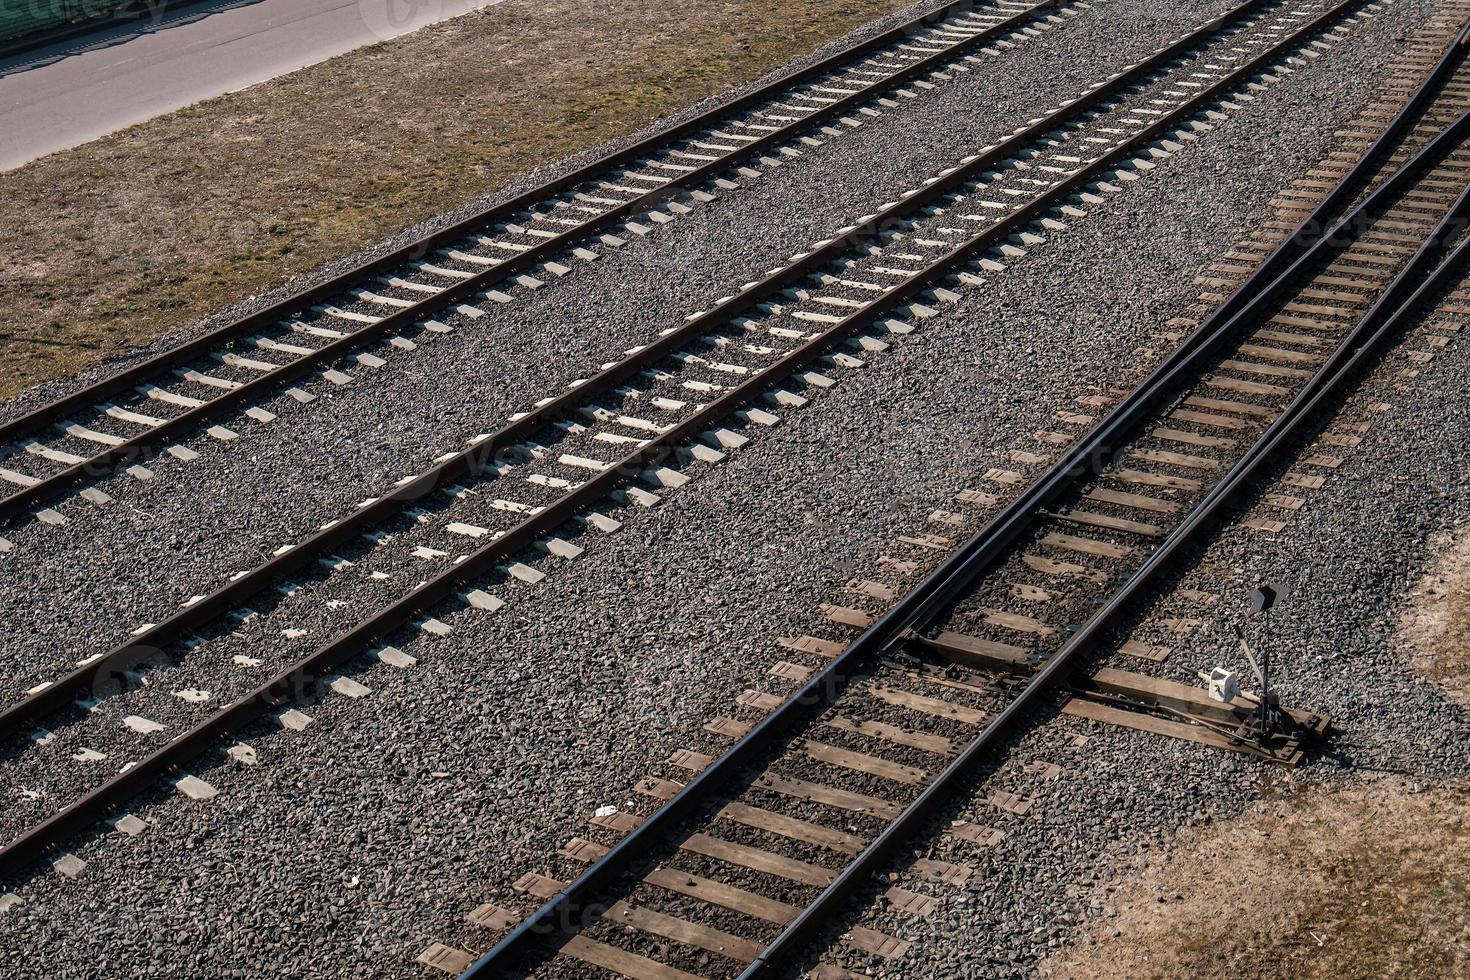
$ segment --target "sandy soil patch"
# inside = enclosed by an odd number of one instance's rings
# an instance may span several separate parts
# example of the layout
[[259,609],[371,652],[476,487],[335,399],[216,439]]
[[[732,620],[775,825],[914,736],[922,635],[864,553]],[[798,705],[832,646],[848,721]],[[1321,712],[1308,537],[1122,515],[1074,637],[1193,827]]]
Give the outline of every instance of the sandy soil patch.
[[0,399],[35,383],[77,372],[423,220],[490,193],[530,170],[636,130],[687,105],[743,84],[877,17],[906,6],[911,0],[716,0],[691,5],[652,0],[511,0],[145,123],[0,176],[0,279],[7,295],[0,309]]
[[1418,788],[1396,780],[1343,790],[1314,789],[1260,807],[1237,820],[1181,835],[1172,852],[1104,897],[1111,911],[1091,934],[1042,965],[1042,977],[1096,980],[1158,978],[1316,978],[1342,980],[1394,977],[1434,980],[1470,976],[1470,794],[1462,788]]
[[1460,703],[1470,706],[1470,527],[1455,537],[1443,534],[1431,543],[1441,557],[1410,593],[1409,605],[1402,619],[1400,634],[1415,669],[1440,685]]

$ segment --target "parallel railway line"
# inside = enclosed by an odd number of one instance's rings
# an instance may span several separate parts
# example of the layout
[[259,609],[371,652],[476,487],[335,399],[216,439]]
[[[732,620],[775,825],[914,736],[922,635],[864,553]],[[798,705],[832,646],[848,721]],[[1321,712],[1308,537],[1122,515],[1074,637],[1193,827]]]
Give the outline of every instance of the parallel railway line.
[[[1068,127],[1091,112],[1112,109],[1093,124],[1105,129],[1106,119],[1125,117],[1138,101],[1130,89],[1173,55],[1224,26],[1224,17],[893,204],[801,257],[602,370],[401,485],[182,610],[167,621],[138,631],[127,645],[36,692],[25,704],[0,713],[0,732],[7,732],[92,686],[100,672],[177,641],[271,584],[307,567],[415,508],[463,500],[462,481],[529,474],[520,499],[502,502],[509,514],[558,505],[556,512],[541,511],[518,545],[497,538],[500,554],[510,555],[606,495],[598,492],[633,471],[638,459],[606,460],[606,447],[637,445],[644,465],[660,465],[670,448],[704,433],[705,423],[744,410],[743,423],[758,425],[776,419],[770,411],[741,409],[774,400],[776,409],[806,400],[793,392],[770,391],[774,384],[830,352],[836,365],[859,365],[861,350],[846,354],[844,345],[864,327],[974,261],[982,274],[1039,233],[1096,197],[1086,187],[1114,165],[1191,118],[1191,105],[1177,108],[1064,178],[1038,182],[1020,156],[1042,150],[1063,157],[1050,143],[1081,140]],[[960,239],[944,215],[973,199],[978,213],[961,219],[980,230]],[[455,535],[451,533],[423,543],[435,551],[453,552]],[[1188,101],[1203,106],[1225,85],[1217,84]],[[883,346],[877,337],[855,340],[858,348]],[[1240,19],[1262,5],[1246,3],[1233,15]],[[913,324],[892,320],[888,330],[912,329]],[[647,418],[623,413],[623,405],[640,408]],[[818,389],[827,378],[796,379]],[[922,237],[926,226],[940,225],[932,239]],[[1006,173],[974,182],[995,167]],[[711,459],[713,446],[695,451]],[[898,265],[909,271],[896,283]],[[921,323],[923,310],[909,318]]]
[[[239,434],[217,422],[240,413],[262,424],[275,418],[257,403],[286,389],[299,402],[315,397],[292,383],[319,373],[331,384],[347,384],[352,366],[373,370],[451,326],[438,318],[468,325],[484,314],[476,304],[510,302],[512,289],[535,289],[604,251],[679,215],[750,178],[813,145],[861,128],[863,119],[900,108],[891,96],[909,99],[981,61],[978,53],[1027,38],[1076,16],[1078,5],[1049,0],[1036,3],[955,1],[698,117],[640,142],[252,314],[0,425],[0,446],[14,447],[0,462],[0,527],[34,512],[46,523],[63,523],[65,515],[45,505],[74,488],[120,470],[151,480],[148,462],[164,450],[186,462],[196,454],[177,441],[202,430],[226,442]],[[82,491],[95,504],[111,501],[99,488]]]
[[[1470,250],[1470,111],[1463,111],[1352,208],[1332,233],[1297,251],[1288,232],[1256,276],[1146,379],[939,566],[883,612],[828,609],[829,620],[861,630],[851,641],[808,636],[782,641],[801,658],[772,669],[796,689],[786,698],[753,692],[739,699],[740,715],[717,718],[705,729],[734,742],[719,756],[681,750],[668,763],[690,774],[687,783],[650,776],[636,790],[661,804],[648,815],[605,808],[561,850],[562,860],[587,869],[570,882],[528,872],[515,889],[545,903],[524,917],[506,907],[481,905],[470,921],[508,934],[482,957],[436,943],[420,962],[464,976],[580,975],[588,967],[639,980],[775,976],[812,959],[811,941],[883,870],[961,778],[994,755],[1018,725],[1036,722],[1056,685],[1074,677],[1080,691],[1101,675],[1094,645],[1176,554],[1204,534],[1375,357],[1385,341],[1413,322],[1462,280]],[[1286,475],[1279,498],[1336,465],[1330,429]],[[906,943],[898,937],[855,928],[846,942],[878,958],[900,955]],[[965,866],[923,858],[911,866],[910,877],[963,882]],[[897,884],[884,893],[890,907],[923,916],[934,900]],[[1018,588],[1049,591],[1046,619],[1012,611]],[[1025,807],[1011,776],[997,780],[993,806]],[[1107,698],[1075,709],[1085,717],[1107,718],[1120,707]],[[816,975],[834,980],[853,974],[825,963]],[[961,498],[972,507],[995,505],[973,490]],[[877,581],[866,594],[876,600],[897,588]],[[1302,220],[1321,221],[1330,194]],[[1350,171],[1336,189],[1344,192],[1364,174]],[[1310,735],[1322,720],[1297,714]],[[1463,30],[1449,56],[1460,58]]]
[[[1392,64],[1382,96],[1337,133],[1340,148],[1276,194],[1269,219],[1202,272],[1199,301],[1061,411],[937,510],[921,510],[922,528],[867,550],[870,578],[845,566],[812,624],[774,638],[781,659],[666,751],[589,752],[584,765],[631,754],[654,764],[621,778],[565,770],[565,731],[549,724],[544,764],[521,738],[383,758],[399,779],[428,758],[456,790],[416,797],[403,853],[376,840],[343,860],[383,881],[379,909],[414,907],[361,969],[430,976],[714,980],[794,975],[845,980],[903,972],[915,925],[981,879],[974,854],[1015,835],[990,861],[1009,875],[1015,853],[1050,845],[1050,827],[1027,843],[1017,824],[1070,793],[1067,767],[1097,765],[1076,719],[1184,739],[1292,767],[1333,725],[1325,715],[1285,706],[1270,737],[1256,732],[1256,694],[1222,704],[1176,679],[1214,662],[1206,643],[1174,657],[1144,630],[1188,631],[1219,597],[1166,581],[1216,546],[1222,525],[1279,535],[1372,428],[1327,417],[1410,328],[1428,341],[1395,376],[1403,389],[1470,316],[1470,0],[1447,0]],[[163,884],[157,857],[185,835],[222,829],[222,812],[196,803],[149,820],[171,786],[193,800],[221,799],[242,822],[211,850],[232,862],[274,831],[270,809],[298,751],[326,750],[333,710],[301,741],[322,699],[377,697],[351,706],[354,735],[389,743],[362,715],[404,709],[412,732],[445,702],[431,678],[457,685],[500,653],[481,619],[531,594],[540,580],[836,385],[862,385],[863,369],[996,278],[1240,112],[1269,107],[1273,85],[1351,39],[1347,29],[1382,9],[1376,0],[1231,0],[1239,4],[832,235],[539,402],[160,617],[77,649],[75,666],[25,665],[0,698],[0,814],[0,917],[38,914],[95,860],[122,857],[99,896],[139,870]],[[79,488],[94,505],[111,501],[93,481],[148,461],[238,413],[271,422],[259,403],[306,377],[347,384],[350,359],[372,371],[439,331],[472,329],[480,303],[506,302],[671,219],[798,153],[979,62],[987,47],[1055,26],[1088,3],[961,0],[716,110],[0,427],[0,528],[67,521],[46,505]],[[579,722],[578,749],[599,737],[582,708],[617,689],[582,692],[595,657],[528,688]],[[518,781],[543,818],[469,834],[468,815]],[[315,822],[380,814],[355,796],[316,807],[347,784],[327,778],[290,803]],[[583,806],[587,786],[608,801],[560,838],[545,839],[544,813]],[[460,821],[424,854],[417,819]],[[463,630],[453,659],[435,664],[436,639]],[[536,838],[547,852],[520,865]]]
[[[1359,5],[1286,7],[1284,20],[1263,22],[1259,14],[1278,5],[1250,1],[981,154],[702,315],[402,486],[207,596],[199,597],[163,623],[141,627],[127,645],[89,657],[69,676],[39,687],[0,715],[0,732],[14,740],[38,721],[69,712],[84,722],[101,701],[124,696],[133,671],[158,660],[195,658],[196,630],[227,637],[235,624],[254,618],[246,601],[272,590],[293,594],[292,577],[324,564],[339,572],[351,564],[337,553],[401,533],[413,543],[416,528],[432,525],[439,510],[475,500],[463,483],[527,472],[547,503],[485,499],[479,506],[495,512],[529,515],[501,533],[462,519],[434,529],[445,534],[492,539],[307,655],[103,783],[86,789],[51,818],[21,833],[0,852],[0,865],[13,871],[243,726],[308,691],[340,682],[331,672],[407,627],[435,630],[434,607],[457,596],[474,608],[492,610],[501,600],[476,586],[485,576],[530,578],[540,574],[514,560],[538,544],[554,555],[572,556],[580,547],[558,536],[571,520],[610,533],[618,522],[591,509],[621,490],[633,502],[656,503],[656,495],[631,485],[641,475],[661,486],[681,483],[684,477],[666,464],[676,449],[710,461],[746,438],[715,426],[743,410],[747,425],[775,420],[757,401],[768,396],[778,404],[798,404],[804,397],[773,387],[829,353],[838,365],[859,360],[839,347],[903,303],[913,303],[967,266],[981,273],[1044,236],[1097,194],[1127,160],[1144,171],[1146,149],[1175,153],[1191,135],[1181,128],[1236,87],[1246,85]],[[1002,218],[975,216],[979,230],[919,239],[926,221],[950,223],[963,204],[1016,197]],[[673,419],[657,423],[603,407],[613,397],[657,407]],[[43,765],[44,749],[65,729],[15,750],[21,765]],[[1205,63],[1196,49],[1237,49],[1230,66]],[[611,463],[576,450],[609,445],[631,448]],[[1108,148],[1085,160],[1061,151],[1088,139]],[[879,268],[860,265],[864,257],[882,262],[899,284],[882,285]],[[1133,113],[1140,97],[1174,107]],[[437,561],[451,555],[428,541],[417,546]],[[761,325],[773,316],[820,330]],[[833,280],[863,299],[817,289]],[[718,395],[706,404],[688,404],[690,391]],[[1141,120],[1122,129],[1106,123],[1130,115]],[[1419,107],[1411,102],[1397,127],[1411,123]],[[894,254],[890,241],[927,252]],[[378,657],[392,663],[397,650],[379,646]],[[71,706],[77,697],[90,698],[83,715]],[[807,383],[818,387],[829,379],[807,373]],[[678,374],[693,367],[711,381]],[[723,360],[750,354],[749,366]],[[911,320],[924,317],[922,306],[909,308]],[[1190,82],[1172,90],[1170,80],[1183,76]],[[1295,239],[1281,253],[1285,262],[1298,244]],[[721,450],[695,441],[706,434]],[[551,464],[549,444],[563,451]],[[722,385],[728,373],[744,380]],[[796,342],[778,349],[771,340]],[[766,343],[744,345],[754,335]]]

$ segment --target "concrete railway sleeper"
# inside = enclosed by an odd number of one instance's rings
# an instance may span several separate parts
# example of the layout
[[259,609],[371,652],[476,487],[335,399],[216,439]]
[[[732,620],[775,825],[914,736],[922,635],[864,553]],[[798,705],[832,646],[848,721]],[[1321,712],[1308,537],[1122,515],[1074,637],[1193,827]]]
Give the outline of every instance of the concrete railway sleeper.
[[[502,906],[479,906],[472,920],[508,934],[480,958],[438,943],[420,958],[425,965],[470,977],[537,975],[543,963],[557,976],[577,964],[640,980],[777,975],[812,958],[812,940],[900,853],[962,776],[996,757],[999,741],[1030,720],[1055,686],[1076,675],[1116,689],[1129,681],[1089,657],[1098,640],[1180,549],[1197,541],[1379,349],[1461,280],[1470,246],[1470,113],[1465,113],[1355,208],[1333,236],[1319,240],[1238,306],[1202,326],[1187,351],[1170,358],[979,531],[886,611],[826,610],[828,619],[857,633],[849,640],[800,639],[782,643],[805,658],[774,670],[797,687],[787,698],[753,691],[738,699],[746,717],[717,718],[710,726],[735,743],[720,756],[678,752],[669,763],[694,775],[685,783],[650,776],[636,790],[663,803],[647,817],[601,810],[560,855],[587,868],[570,883],[531,872],[515,888],[545,903],[524,918]],[[996,607],[1027,567],[1065,598],[1048,604],[1046,620]],[[1343,297],[1316,327],[1280,323],[1286,306],[1329,285]],[[902,955],[904,940],[868,930],[848,930],[846,941],[881,958]],[[895,884],[884,896],[890,907],[925,916],[934,899]],[[1365,247],[1387,234],[1411,241],[1387,264],[1361,263]],[[964,865],[925,859],[914,863],[913,874],[953,882],[967,876]],[[1287,763],[1300,757],[1300,735],[1262,751]],[[1028,805],[1018,792],[998,788],[991,804],[1002,809]],[[1323,446],[1311,446],[1302,465],[1332,466]],[[1296,712],[1307,737],[1325,729],[1324,719]],[[819,976],[850,977],[843,969],[825,966]]]
[[[802,337],[803,343],[706,405],[701,405],[614,464],[599,464],[591,477],[479,549],[220,711],[14,840],[0,852],[0,869],[11,874],[69,835],[82,830],[115,807],[216,744],[220,738],[293,699],[351,659],[487,575],[493,575],[518,553],[542,542],[568,521],[580,518],[600,524],[588,507],[625,488],[636,477],[661,463],[668,451],[698,438],[712,426],[771,390],[777,383],[856,334],[898,303],[910,301],[954,273],[956,266],[984,254],[1039,219],[1045,208],[1057,206],[1218,98],[1342,16],[1354,4],[1344,3],[1316,15],[1193,97],[1099,157],[1053,182],[1036,200],[962,243],[942,250],[937,260],[907,274],[901,285],[816,334]],[[140,649],[157,653],[161,646],[139,643],[84,661],[83,674],[34,692],[28,700],[5,714],[9,732],[67,704],[85,686],[135,663]],[[552,418],[566,418],[574,408],[586,408],[589,392],[610,389],[645,369],[637,363],[608,369],[604,388],[580,385],[559,400]],[[888,209],[890,217],[905,205],[916,208],[928,205],[926,194],[953,196],[972,177],[961,167]],[[464,475],[472,461],[484,467],[509,447],[526,445],[527,433],[513,426],[499,439],[490,436],[480,444],[494,450],[488,455],[476,455],[478,448],[456,457]],[[232,607],[214,596],[190,604],[189,609],[214,603],[205,613],[192,613],[169,625],[170,643],[187,636],[201,621]],[[445,465],[405,485],[399,504],[420,500],[427,491],[446,486]],[[256,593],[291,570],[270,564],[237,578],[237,583],[256,576],[253,586]],[[1158,62],[1141,65],[1141,76],[1156,71],[1185,49],[1161,51]],[[1294,237],[1282,246],[1283,263],[1307,246]],[[728,303],[705,315],[729,323]],[[1372,169],[1366,155],[1362,174],[1356,170],[1344,180],[1344,187]],[[988,167],[999,161],[983,155],[965,166]],[[322,551],[313,549],[296,563],[321,560]],[[1007,143],[993,152],[1009,155],[1016,149]],[[352,524],[351,533],[359,537],[366,528]],[[1179,45],[1199,43],[1192,34]],[[867,223],[877,230],[881,216]],[[1202,34],[1213,34],[1216,28],[1209,25]],[[801,275],[811,275],[810,267],[802,267]],[[148,638],[162,641],[162,632]],[[1320,240],[1312,249],[1325,248]],[[784,270],[775,279],[792,274]]]
[[[1100,193],[1118,164],[1185,127],[1216,100],[1343,14],[1352,5],[1340,3],[1230,71],[1217,69],[1214,82],[1131,134],[1107,140],[1108,151],[1043,182],[1031,176],[1074,143],[1109,126],[1141,101],[1134,89],[1157,73],[1161,75],[1144,93],[1167,87],[1175,72],[1192,71],[1198,58],[1170,64],[1217,33],[1221,21],[1211,22],[1125,74],[1099,86],[1003,143],[971,158],[740,292],[534,408],[497,432],[476,438],[468,449],[448,456],[296,545],[282,548],[268,561],[243,573],[159,623],[140,626],[122,646],[87,658],[65,677],[38,685],[20,702],[0,712],[0,737],[13,735],[84,694],[94,696],[118,688],[123,674],[243,606],[250,598],[433,501],[462,500],[465,482],[500,480],[527,472],[539,498],[505,501],[504,512],[532,514],[516,538],[496,537],[498,554],[512,554],[515,543],[533,543],[622,483],[668,461],[670,451],[695,437],[715,442],[694,451],[707,459],[744,440],[729,430],[708,434],[708,426],[727,418],[756,427],[777,420],[770,408],[801,404],[805,397],[773,387],[793,375],[814,390],[831,381],[806,369],[825,356],[838,366],[861,364],[860,355],[887,343],[860,333],[971,264],[981,274],[1005,260]],[[1365,159],[1387,151],[1423,107],[1417,99],[1407,104]],[[927,239],[924,223],[945,225],[973,204],[978,230],[961,239],[943,226]],[[434,552],[449,553],[457,533],[423,543]],[[622,460],[605,460],[607,446],[638,446]],[[1429,81],[1440,82],[1459,61],[1447,56]],[[475,537],[482,526],[465,520],[450,525]],[[909,317],[921,321],[927,308],[910,304]],[[889,318],[889,331],[911,329],[911,324]],[[1228,33],[1217,43],[1233,46],[1241,35]],[[1227,18],[1241,16],[1258,5],[1248,2]],[[956,289],[977,277],[962,271]]]
[[[595,261],[601,251],[625,243],[618,235],[639,235],[737,186],[730,178],[758,179],[757,169],[821,144],[811,133],[830,138],[861,130],[863,119],[900,108],[890,96],[917,97],[907,86],[932,89],[945,70],[966,71],[990,45],[1021,41],[1076,14],[1074,6],[1051,0],[1033,4],[959,0],[701,116],[314,287],[0,425],[0,444],[14,447],[0,462],[0,484],[16,488],[0,500],[0,526],[38,510],[42,521],[56,523],[60,515],[45,505],[73,488],[118,471],[151,480],[148,463],[164,451],[187,463],[195,454],[177,441],[205,429],[217,440],[232,441],[238,433],[214,422],[238,413],[264,424],[275,418],[257,403],[284,390],[303,403],[314,396],[290,384],[320,374],[331,384],[349,384],[351,367],[379,368],[386,360],[366,349],[388,345],[383,354],[409,352],[426,337],[451,329],[435,316],[482,316],[477,303],[511,302],[510,289],[538,287],[571,271],[567,263]],[[96,504],[111,500],[93,488],[87,495]]]

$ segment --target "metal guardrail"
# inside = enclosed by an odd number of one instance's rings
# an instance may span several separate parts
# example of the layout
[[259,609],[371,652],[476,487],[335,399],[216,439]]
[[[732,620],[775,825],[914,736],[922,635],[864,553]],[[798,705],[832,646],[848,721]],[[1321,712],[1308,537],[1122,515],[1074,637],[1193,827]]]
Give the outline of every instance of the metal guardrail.
[[[133,19],[130,15],[157,16],[160,4],[140,0],[3,0],[0,4],[0,57],[7,57],[61,42],[77,39],[105,28]],[[174,6],[186,6],[189,2],[185,1]]]

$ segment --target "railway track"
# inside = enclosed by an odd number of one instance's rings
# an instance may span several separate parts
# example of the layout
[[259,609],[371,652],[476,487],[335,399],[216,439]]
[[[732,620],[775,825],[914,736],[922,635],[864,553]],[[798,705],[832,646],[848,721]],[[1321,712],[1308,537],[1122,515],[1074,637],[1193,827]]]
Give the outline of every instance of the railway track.
[[[719,755],[681,749],[668,762],[684,779],[650,776],[635,787],[657,809],[602,807],[557,858],[583,871],[569,882],[535,871],[517,881],[515,891],[544,903],[526,916],[490,903],[476,908],[469,921],[507,935],[481,957],[437,943],[420,958],[425,965],[466,977],[585,976],[589,968],[639,980],[775,976],[812,961],[814,940],[876,879],[962,778],[995,757],[1018,726],[1044,723],[1059,685],[1077,692],[1069,712],[1108,721],[1169,701],[1159,684],[1130,678],[1097,643],[1180,550],[1194,545],[1305,435],[1316,435],[1272,496],[1284,507],[1293,487],[1310,487],[1339,463],[1332,447],[1351,445],[1351,434],[1314,429],[1317,416],[1376,358],[1384,343],[1427,312],[1462,282],[1470,252],[1470,113],[1465,108],[1364,195],[1348,191],[1377,165],[1365,160],[1324,192],[1245,285],[1139,385],[937,567],[880,612],[829,606],[830,627],[849,627],[846,638],[798,637],[781,640],[792,657],[771,670],[795,690],[785,697],[751,690],[705,730],[732,743]],[[1213,732],[1218,742],[1290,763],[1325,721],[1296,711],[1292,737],[1254,746],[1243,727],[1250,703],[1217,708]],[[879,959],[902,955],[904,940],[869,929],[849,929],[844,942]],[[967,866],[923,857],[909,867],[909,878],[963,883]],[[882,894],[889,909],[926,916],[935,900],[896,883]],[[1358,197],[1331,233],[1294,249],[1301,227],[1322,224],[1335,201]],[[1028,805],[1011,770],[996,777],[992,806],[1018,812]],[[903,586],[877,581],[850,584],[871,606],[888,604]],[[1045,619],[1016,603],[1046,591]],[[825,962],[814,975],[833,980],[855,975]],[[978,842],[987,830],[962,824],[950,834]],[[967,491],[964,506],[996,507],[984,492]],[[1467,36],[1463,30],[1447,57],[1458,62]],[[1024,775],[1041,780],[1056,774],[1043,765]],[[916,571],[888,564],[889,579]]]
[[[388,643],[398,631],[448,632],[434,613],[447,602],[490,613],[505,600],[490,591],[531,583],[544,574],[519,559],[537,551],[567,559],[581,551],[576,535],[614,532],[619,522],[597,507],[656,503],[661,490],[685,481],[678,458],[711,463],[747,438],[720,424],[757,428],[778,419],[767,407],[797,406],[808,397],[779,387],[798,375],[812,392],[833,381],[811,369],[824,356],[840,370],[859,367],[863,350],[880,350],[887,342],[863,331],[884,322],[893,338],[920,323],[947,292],[990,273],[1097,201],[1153,166],[1149,158],[1175,153],[1211,125],[1197,117],[1269,83],[1282,61],[1362,6],[1249,2],[1193,32],[1134,68],[1093,88],[996,147],[989,148],[689,322],[395,489],[209,594],[192,599],[163,623],[141,625],[125,645],[85,657],[71,674],[38,686],[0,715],[0,734],[8,739],[6,779],[46,781],[53,760],[65,750],[79,766],[51,780],[68,803],[34,826],[8,826],[15,835],[0,853],[0,870],[11,874],[244,726],[307,695],[362,692],[359,684],[333,673],[364,652],[397,667],[412,661]],[[351,574],[381,585],[383,604],[365,616],[358,607],[343,611],[297,579]],[[87,765],[103,762],[86,734],[105,722],[126,727],[140,756],[99,785]],[[1412,124],[1420,108],[1412,100],[1397,128]],[[335,638],[313,649],[310,636],[324,630]],[[489,539],[466,555],[455,551],[479,539]],[[506,485],[518,487],[516,500],[498,495]],[[1347,186],[1323,207],[1341,206]],[[627,454],[607,460],[607,446]],[[1294,237],[1282,256],[1303,245]]]
[[[179,440],[203,432],[224,443],[241,434],[219,422],[266,424],[276,417],[260,403],[285,391],[300,403],[316,397],[296,382],[341,386],[451,329],[472,329],[483,305],[513,302],[515,292],[535,289],[608,251],[753,180],[784,159],[861,128],[865,119],[890,111],[983,62],[983,55],[1026,40],[1077,15],[1086,3],[957,0],[733,101],[308,289],[0,425],[0,489],[0,528],[34,514],[47,524],[65,523],[64,514],[47,505],[73,489],[117,472],[153,480],[152,461],[165,452],[184,464],[198,455]],[[104,491],[88,485],[82,495],[97,505],[112,501]]]
[[[1108,174],[1111,165],[1189,118],[1192,105],[1183,105],[1063,180],[1037,181],[1019,155],[1058,152],[1052,144],[1102,138],[1066,128],[1090,113],[1111,110],[1093,120],[1095,130],[1106,130],[1108,120],[1126,119],[1147,94],[1129,90],[1178,51],[1261,8],[1247,3],[1231,18],[1223,18],[934,181],[742,291],[545,403],[402,485],[195,603],[164,622],[139,630],[127,644],[39,691],[29,700],[0,716],[0,732],[13,731],[20,720],[63,705],[70,696],[90,688],[104,671],[153,654],[278,580],[291,575],[411,511],[464,500],[461,482],[524,477],[520,500],[495,500],[506,514],[558,506],[558,512],[537,514],[536,528],[548,533],[583,506],[601,499],[595,491],[631,471],[636,459],[607,460],[607,447],[639,445],[645,465],[655,465],[687,436],[700,434],[700,421],[743,412],[735,423],[757,428],[777,418],[770,410],[741,408],[754,393],[829,355],[837,368],[858,366],[864,350],[886,346],[878,337],[859,338],[851,355],[844,346],[861,328],[947,277],[973,255],[984,272],[1049,231],[1096,196],[1087,191],[1089,177]],[[421,543],[428,551],[452,554],[459,539],[496,526],[481,511],[437,529],[458,528]],[[953,196],[963,190],[978,212],[960,219],[980,230],[961,239],[935,204]],[[806,396],[780,390],[763,392],[777,407],[800,405]],[[803,374],[795,383],[818,390],[831,379]],[[879,331],[911,330],[915,324],[890,319]],[[967,187],[993,165],[1009,172]],[[1208,105],[1218,83],[1187,102]],[[727,431],[713,438],[736,444],[742,439]],[[912,321],[921,323],[928,310],[910,308]],[[622,413],[623,404],[641,409],[648,417]],[[710,447],[693,450],[708,460],[719,450]],[[1218,78],[1225,69],[1187,74]],[[926,217],[899,233],[897,223]],[[650,494],[634,491],[634,499],[652,503]],[[680,479],[662,471],[655,482]]]

